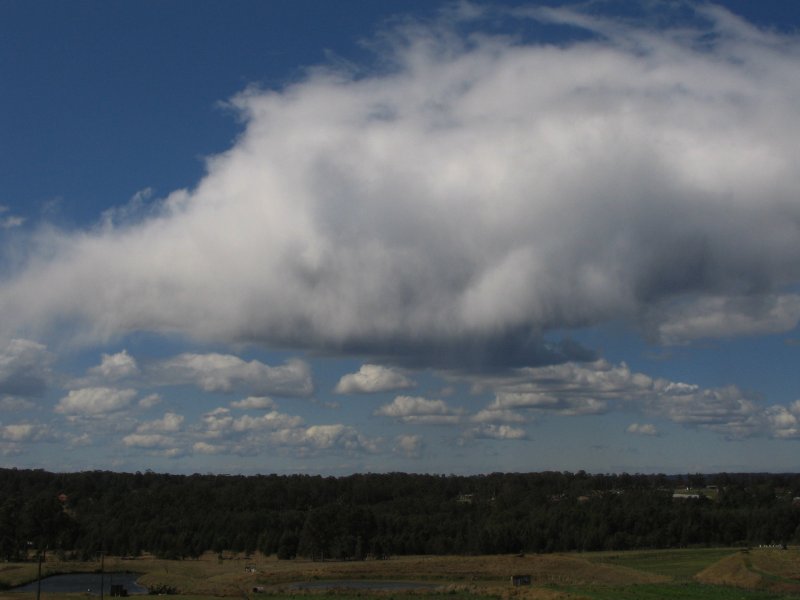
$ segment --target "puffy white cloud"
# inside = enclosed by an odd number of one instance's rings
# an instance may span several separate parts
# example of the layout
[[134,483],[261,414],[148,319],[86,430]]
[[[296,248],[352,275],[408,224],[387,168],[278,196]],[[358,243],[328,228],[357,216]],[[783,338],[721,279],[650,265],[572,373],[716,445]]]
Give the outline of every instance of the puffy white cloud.
[[136,429],[137,433],[159,433],[176,432],[180,430],[184,420],[184,416],[171,412],[166,412],[161,419],[141,423]]
[[382,406],[375,411],[375,415],[391,417],[405,423],[428,424],[449,424],[458,423],[461,419],[462,411],[451,409],[444,400],[438,399],[433,400],[417,396],[398,396],[390,403]]
[[600,414],[608,411],[608,401],[591,397],[572,396],[568,394],[554,395],[531,392],[498,392],[493,403],[489,406],[488,411],[506,411],[516,409],[533,409],[548,411],[567,416],[575,416],[591,414]]
[[89,370],[89,374],[103,379],[109,381],[114,381],[139,374],[139,369],[136,360],[128,354],[126,350],[122,350],[121,352],[111,355],[103,353],[100,365]]
[[255,417],[247,414],[237,418],[232,417],[229,409],[221,407],[203,415],[203,420],[206,434],[215,437],[229,437],[233,435],[249,432],[256,432],[264,430],[275,430],[300,427],[303,423],[303,419],[298,416],[287,415],[273,410]]
[[304,429],[300,428],[285,429],[272,433],[269,438],[272,444],[279,446],[287,446],[299,448],[303,452],[314,452],[322,450],[331,450],[336,449],[349,451],[372,452],[378,451],[376,441],[362,435],[353,427],[341,424],[331,424],[329,425],[315,425]]
[[182,457],[187,455],[188,451],[184,448],[172,447],[174,448],[167,448],[156,453],[167,458],[174,459]]
[[140,408],[146,409],[151,408],[157,405],[161,402],[161,398],[159,394],[154,393],[150,394],[139,400],[138,404]]
[[[757,436],[784,438],[798,437],[795,418],[800,417],[800,400],[788,406],[764,406],[758,397],[733,385],[716,388],[703,388],[698,385],[652,377],[632,371],[625,363],[614,365],[604,360],[588,363],[574,363],[519,369],[512,375],[464,378],[472,381],[474,391],[494,390],[495,398],[489,405],[472,416],[470,420],[479,423],[520,423],[528,421],[527,414],[573,416],[601,413],[621,408],[638,409],[651,417],[656,416],[691,427],[702,427],[719,433],[730,439]],[[627,429],[630,434],[658,435],[654,424],[634,424]]]
[[425,446],[422,436],[418,434],[411,435],[400,435],[395,438],[395,445],[393,449],[394,452],[408,458],[418,458],[420,457]]
[[800,410],[796,410],[796,401],[792,407],[772,406],[767,409],[764,416],[768,429],[771,431],[774,437],[783,439],[800,438]]
[[524,429],[514,427],[507,425],[488,424],[475,428],[471,429],[466,432],[465,436],[469,438],[477,438],[503,440],[518,440],[527,439],[527,433]]
[[206,455],[220,454],[225,452],[225,448],[219,445],[215,445],[200,441],[201,442],[195,442],[192,447],[193,451],[198,454],[208,454]]
[[0,435],[4,440],[11,441],[25,441],[31,438],[35,429],[32,424],[14,424],[12,425],[3,426],[0,430]]
[[0,439],[9,442],[13,444],[17,443],[49,441],[55,441],[59,438],[48,425],[26,422],[20,423],[10,424],[0,427]]
[[[183,334],[217,342],[254,342],[331,351],[423,356],[459,364],[475,354],[514,365],[544,363],[538,332],[622,318],[637,322],[671,340],[693,337],[689,323],[699,323],[698,334],[715,336],[782,330],[797,322],[797,300],[784,292],[800,281],[800,156],[795,150],[800,131],[800,37],[757,30],[720,9],[699,8],[696,29],[654,30],[565,10],[526,13],[588,29],[590,36],[557,47],[486,34],[464,38],[441,25],[407,27],[387,36],[381,63],[393,66],[375,74],[313,69],[306,78],[277,91],[248,90],[230,102],[245,118],[245,130],[231,149],[209,160],[207,174],[195,188],[171,193],[157,213],[120,228],[111,223],[92,232],[49,232],[0,286],[2,332],[63,330],[86,342],[138,330]],[[208,389],[231,390],[242,378],[214,373],[203,379],[186,356],[181,367],[185,378],[202,378]],[[743,314],[729,306],[744,297],[762,308]],[[504,342],[535,339],[522,349]],[[292,393],[309,393],[308,387],[287,386]],[[485,352],[485,346],[504,348],[504,353]]]
[[633,434],[651,436],[655,436],[660,435],[655,425],[651,424],[647,424],[631,423],[626,429],[627,432]]
[[85,432],[81,434],[68,434],[67,437],[69,447],[74,448],[87,446],[91,445],[93,441],[91,436]]
[[60,399],[54,410],[58,413],[73,415],[95,416],[122,410],[128,407],[137,394],[136,390],[130,389],[121,389],[105,387],[90,387],[69,391],[68,395]]
[[215,437],[219,436],[226,431],[230,429],[234,420],[230,413],[230,409],[219,407],[203,415],[202,420],[205,425],[206,434]]
[[268,429],[276,429],[292,427],[297,427],[303,424],[302,417],[283,414],[276,411],[271,411],[262,415],[255,417],[248,415],[244,415],[233,420],[231,426],[234,431],[244,431]]
[[499,408],[495,403],[489,407],[481,410],[470,418],[471,421],[477,423],[523,423],[528,421],[528,417],[515,410]]
[[306,362],[297,359],[291,360],[280,366],[269,366],[257,360],[245,361],[234,355],[214,353],[204,354],[184,353],[151,366],[148,370],[148,374],[155,378],[155,382],[165,385],[193,384],[208,392],[232,392],[244,389],[259,394],[271,394],[290,396],[309,396],[313,391],[313,383],[309,366]]
[[371,364],[363,364],[357,373],[350,373],[343,376],[337,384],[334,391],[340,394],[375,393],[411,388],[415,385],[414,381],[395,369]]
[[251,396],[241,400],[231,402],[231,407],[238,409],[250,409],[269,410],[273,410],[277,408],[276,404],[270,397],[261,397]]

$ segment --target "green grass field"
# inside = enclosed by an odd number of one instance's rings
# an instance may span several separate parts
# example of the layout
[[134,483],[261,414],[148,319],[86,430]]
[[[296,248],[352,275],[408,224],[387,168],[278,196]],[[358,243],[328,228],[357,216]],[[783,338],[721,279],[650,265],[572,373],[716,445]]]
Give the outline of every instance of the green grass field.
[[784,600],[800,598],[798,595],[787,595],[758,590],[746,590],[724,586],[707,585],[696,583],[686,583],[682,584],[652,584],[625,586],[589,586],[573,588],[567,590],[576,597],[594,600],[667,600],[671,599],[690,600]]
[[666,576],[681,581],[687,581],[704,569],[725,557],[736,553],[738,549],[728,548],[700,548],[696,549],[687,549],[621,552],[588,554],[587,558],[594,562],[628,567],[638,570]]

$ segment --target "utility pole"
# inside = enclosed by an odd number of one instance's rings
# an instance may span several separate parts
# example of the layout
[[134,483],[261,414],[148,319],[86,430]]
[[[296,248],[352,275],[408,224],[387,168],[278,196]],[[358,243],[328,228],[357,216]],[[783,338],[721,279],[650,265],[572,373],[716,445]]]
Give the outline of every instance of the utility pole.
[[100,573],[101,577],[100,586],[100,600],[103,600],[104,596],[104,551],[101,551],[101,556]]
[[41,590],[41,578],[42,564],[44,556],[46,552],[46,548],[43,550],[39,549],[38,564],[37,589],[36,596],[36,600],[40,600]]

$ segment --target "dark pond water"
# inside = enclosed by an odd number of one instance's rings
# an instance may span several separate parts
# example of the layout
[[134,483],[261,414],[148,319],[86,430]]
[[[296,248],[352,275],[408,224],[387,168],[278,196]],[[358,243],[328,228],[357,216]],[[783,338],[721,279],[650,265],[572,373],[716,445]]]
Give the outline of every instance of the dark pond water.
[[309,590],[348,589],[371,590],[393,590],[400,591],[434,589],[441,584],[421,582],[405,581],[387,581],[375,580],[371,581],[359,580],[322,580],[318,581],[300,582],[291,584],[291,589]]
[[[101,577],[99,573],[73,573],[75,574],[56,575],[41,579],[41,593],[57,593],[86,592],[100,596]],[[147,594],[148,589],[137,584],[136,580],[140,575],[124,573],[104,573],[103,578],[104,595],[110,596],[110,586],[119,584],[125,587],[129,595],[140,594]],[[37,592],[37,581],[28,584],[14,588],[9,591],[20,592]]]

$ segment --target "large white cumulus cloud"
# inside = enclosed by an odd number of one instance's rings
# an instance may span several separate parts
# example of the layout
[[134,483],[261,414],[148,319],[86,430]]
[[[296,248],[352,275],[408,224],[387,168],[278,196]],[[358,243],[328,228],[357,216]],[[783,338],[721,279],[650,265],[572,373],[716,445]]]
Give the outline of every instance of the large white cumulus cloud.
[[710,9],[698,31],[657,32],[556,10],[538,17],[577,21],[597,35],[562,46],[529,45],[504,37],[457,35],[442,25],[404,28],[384,57],[392,67],[372,76],[321,69],[279,91],[248,90],[233,101],[247,122],[242,136],[229,151],[210,160],[207,175],[194,190],[172,193],[158,215],[135,224],[58,235],[0,285],[0,309],[6,334],[36,333],[72,321],[69,331],[93,339],[142,330],[183,333],[202,339],[402,353],[467,340],[536,339],[542,331],[624,318],[671,342],[692,338],[691,323],[703,319],[702,336],[793,328],[800,316],[791,287],[800,281],[800,153],[800,38],[760,32],[721,10]]

